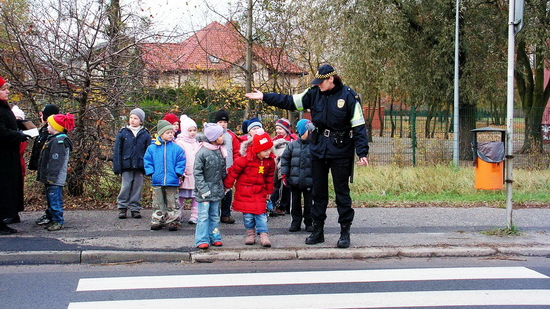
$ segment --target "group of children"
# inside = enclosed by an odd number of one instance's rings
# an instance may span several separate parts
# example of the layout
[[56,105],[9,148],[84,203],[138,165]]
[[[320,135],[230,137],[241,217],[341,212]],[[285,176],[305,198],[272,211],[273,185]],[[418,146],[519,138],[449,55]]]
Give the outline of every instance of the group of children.
[[[311,228],[311,161],[309,157],[308,130],[312,129],[311,121],[303,119],[297,123],[298,136],[292,133],[290,122],[283,118],[276,122],[277,137],[273,139],[264,131],[262,123],[255,118],[243,122],[243,130],[246,134],[239,138],[227,128],[228,114],[223,110],[216,112],[216,123],[205,123],[202,132],[198,134],[197,124],[185,114],[178,119],[174,114],[167,114],[157,125],[157,136],[153,139],[143,125],[145,114],[142,109],[136,108],[130,112],[127,126],[119,131],[116,138],[113,157],[114,173],[122,175],[122,185],[117,201],[120,219],[126,218],[128,208],[133,218],[141,218],[141,194],[144,175],[151,177],[153,192],[153,211],[150,228],[156,230],[166,227],[171,231],[177,230],[184,220],[182,211],[185,200],[191,200],[191,213],[187,223],[195,225],[195,247],[206,250],[210,246],[223,246],[219,220],[225,223],[234,223],[234,219],[225,213],[222,205],[228,198],[233,210],[243,213],[244,226],[247,233],[245,245],[256,244],[257,234],[263,247],[271,247],[268,232],[267,204],[274,192],[274,182],[280,183],[278,190],[288,192],[292,204],[291,211],[292,220],[289,231],[294,232],[301,230],[302,219],[308,232]],[[285,146],[276,156],[274,149],[278,139],[284,141]],[[302,215],[301,199],[304,195],[304,210]],[[234,197],[230,195],[234,186]]]

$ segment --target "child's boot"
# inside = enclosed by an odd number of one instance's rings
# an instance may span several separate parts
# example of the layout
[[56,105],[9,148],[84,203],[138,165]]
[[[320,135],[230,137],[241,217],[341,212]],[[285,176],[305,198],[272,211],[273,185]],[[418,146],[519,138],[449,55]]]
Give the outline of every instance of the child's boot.
[[191,212],[190,217],[188,221],[189,224],[196,224],[198,219],[198,203],[194,197],[192,200],[191,208]]
[[247,236],[245,240],[245,245],[254,245],[255,243],[255,229],[247,229]]
[[260,233],[260,242],[263,247],[271,247],[271,243],[268,237],[268,234],[266,233]]

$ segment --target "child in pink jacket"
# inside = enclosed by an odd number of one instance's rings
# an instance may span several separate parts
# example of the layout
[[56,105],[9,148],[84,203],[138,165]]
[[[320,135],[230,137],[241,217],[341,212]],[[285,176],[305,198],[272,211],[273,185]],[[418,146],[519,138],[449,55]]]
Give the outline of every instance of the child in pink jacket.
[[[195,151],[200,143],[196,140],[197,128],[196,122],[186,115],[182,115],[180,118],[180,125],[181,131],[175,141],[184,150],[186,157],[186,167],[184,175],[184,180],[180,182],[179,191],[179,199],[182,210],[186,199],[191,201],[191,213],[188,222],[190,224],[196,224],[198,216],[198,204],[195,198],[194,187],[195,189],[195,182],[193,174],[195,155]],[[183,221],[183,210],[182,215],[181,221]]]

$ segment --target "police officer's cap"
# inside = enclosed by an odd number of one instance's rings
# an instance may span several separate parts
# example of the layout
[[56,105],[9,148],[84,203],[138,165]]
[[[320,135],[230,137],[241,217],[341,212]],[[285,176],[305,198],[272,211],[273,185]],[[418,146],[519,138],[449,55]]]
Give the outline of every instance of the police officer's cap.
[[325,65],[320,66],[315,76],[315,79],[311,81],[311,84],[316,85],[317,85],[323,82],[323,80],[327,79],[331,76],[333,76],[337,74],[334,68],[327,64],[323,64]]

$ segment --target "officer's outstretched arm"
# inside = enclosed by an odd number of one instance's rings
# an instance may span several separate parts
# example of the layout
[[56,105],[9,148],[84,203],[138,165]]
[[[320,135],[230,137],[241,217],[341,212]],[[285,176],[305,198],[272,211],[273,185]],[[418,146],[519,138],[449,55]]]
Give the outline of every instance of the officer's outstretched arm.
[[245,96],[246,97],[250,99],[259,100],[263,100],[263,93],[256,89],[254,89],[253,92],[249,93],[246,93]]

